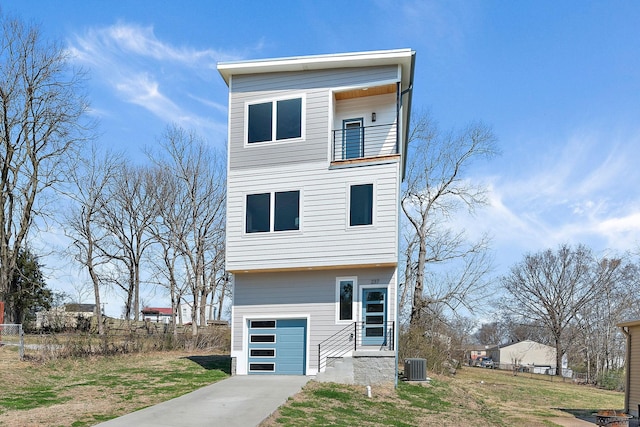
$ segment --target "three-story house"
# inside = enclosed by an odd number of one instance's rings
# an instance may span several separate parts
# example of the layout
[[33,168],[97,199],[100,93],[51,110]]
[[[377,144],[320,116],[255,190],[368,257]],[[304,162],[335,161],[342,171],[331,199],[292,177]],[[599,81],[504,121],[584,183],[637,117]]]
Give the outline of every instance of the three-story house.
[[409,49],[392,50],[219,63],[218,69],[229,88],[226,270],[233,274],[232,351],[236,374],[321,374],[335,358],[353,358],[355,374],[346,382],[374,383],[394,380],[397,357],[399,210],[400,187],[404,169],[410,111],[415,52]]

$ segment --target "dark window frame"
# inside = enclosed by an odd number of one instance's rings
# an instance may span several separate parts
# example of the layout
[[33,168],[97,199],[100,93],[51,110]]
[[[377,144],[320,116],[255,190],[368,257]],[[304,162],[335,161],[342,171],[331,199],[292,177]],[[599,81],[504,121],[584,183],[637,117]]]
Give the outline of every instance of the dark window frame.
[[295,96],[270,100],[248,103],[246,109],[246,144],[250,145],[271,142],[280,142],[293,141],[303,139],[305,127],[304,123],[305,119],[305,98],[303,95]]
[[[300,190],[293,190],[289,191],[274,192],[274,200],[273,229],[274,232],[287,231],[298,231],[300,228]],[[293,204],[297,205],[297,212],[293,213]]]
[[274,329],[276,326],[276,320],[271,320],[253,319],[255,320],[250,320],[250,326],[248,326],[252,329]]
[[[348,221],[349,227],[353,227],[370,226],[374,224],[375,189],[373,183],[365,183],[363,184],[353,184],[349,186],[349,216]],[[362,196],[366,196],[366,200],[362,200]]]
[[[300,231],[301,225],[301,190],[288,190],[286,191],[275,191],[263,193],[254,193],[245,195],[245,207],[244,230],[244,234],[255,234],[289,232]],[[268,212],[265,203],[268,202]]]
[[252,333],[249,337],[249,344],[277,344],[276,337],[276,333],[267,334],[269,333]]
[[[354,313],[357,303],[356,295],[357,285],[357,277],[338,277],[336,280],[336,301],[337,305],[336,312],[336,323],[349,323],[355,321],[355,313]],[[349,285],[351,289],[344,289]]]
[[253,362],[249,363],[249,371],[252,372],[275,372],[275,362]]
[[276,349],[274,348],[251,348],[250,351],[250,356],[248,357],[255,358],[266,358],[271,359],[276,358]]
[[[271,193],[255,193],[253,194],[247,194],[245,198],[245,232],[250,234],[255,233],[263,233],[271,231]],[[265,198],[266,200],[266,207],[265,204]],[[266,218],[264,217],[266,213]]]

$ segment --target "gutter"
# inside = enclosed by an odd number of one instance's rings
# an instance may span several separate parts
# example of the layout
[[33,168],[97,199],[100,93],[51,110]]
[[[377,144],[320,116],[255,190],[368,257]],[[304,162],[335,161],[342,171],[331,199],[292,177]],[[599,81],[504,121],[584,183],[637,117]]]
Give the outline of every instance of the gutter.
[[408,140],[410,131],[411,121],[411,112],[413,92],[414,75],[415,67],[415,60],[416,56],[414,51],[411,57],[411,66],[409,86],[405,90],[401,92],[400,99],[402,103],[402,96],[407,95],[407,105],[406,103],[407,113],[406,127],[404,130],[404,137],[405,145],[403,148],[404,150],[401,181],[404,181],[407,160],[408,146],[409,142]]

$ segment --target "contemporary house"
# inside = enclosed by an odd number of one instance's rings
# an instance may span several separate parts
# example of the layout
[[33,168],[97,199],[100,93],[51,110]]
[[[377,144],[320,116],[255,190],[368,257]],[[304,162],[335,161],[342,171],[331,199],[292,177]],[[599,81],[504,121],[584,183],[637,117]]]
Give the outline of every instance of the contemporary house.
[[399,222],[399,192],[404,169],[410,110],[415,52],[409,49],[392,50],[219,63],[217,69],[229,87],[226,270],[233,274],[232,349],[236,374],[321,374],[337,360],[350,363],[346,382],[372,383],[395,380],[396,355]]
[[631,321],[618,324],[627,338],[626,346],[626,376],[625,399],[625,412],[640,418],[640,318],[639,320]]

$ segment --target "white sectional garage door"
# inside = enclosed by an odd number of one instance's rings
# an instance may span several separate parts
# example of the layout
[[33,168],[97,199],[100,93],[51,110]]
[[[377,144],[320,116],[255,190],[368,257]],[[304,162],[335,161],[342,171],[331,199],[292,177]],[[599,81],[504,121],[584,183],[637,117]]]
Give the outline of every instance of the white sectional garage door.
[[249,330],[248,345],[249,353],[248,357],[249,373],[256,374],[304,375],[306,366],[306,319],[286,319],[264,320],[249,320]]

